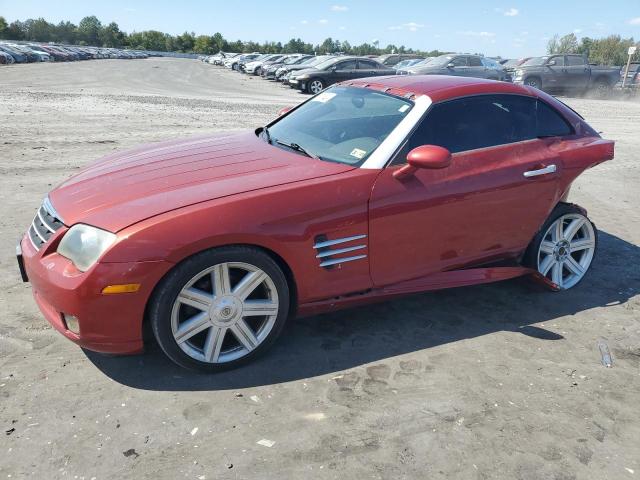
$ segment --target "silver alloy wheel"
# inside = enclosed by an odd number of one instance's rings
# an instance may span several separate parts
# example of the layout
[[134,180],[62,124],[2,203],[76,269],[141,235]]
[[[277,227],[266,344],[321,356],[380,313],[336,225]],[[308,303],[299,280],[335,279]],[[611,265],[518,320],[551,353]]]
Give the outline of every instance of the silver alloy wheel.
[[321,81],[317,80],[313,80],[309,85],[309,89],[311,93],[316,94],[320,93],[323,89],[323,85]]
[[189,356],[199,361],[209,363],[226,363],[243,357],[253,351],[267,338],[275,323],[279,309],[278,294],[274,283],[270,276],[256,266],[240,262],[229,262],[215,265],[202,271],[195,276],[182,288],[173,305],[171,317],[171,327],[174,338],[179,347]]
[[566,214],[555,220],[545,233],[539,247],[537,258],[538,271],[557,285],[562,289],[569,289],[580,281],[586,273],[593,259],[596,243],[594,228],[591,223],[585,216],[578,214]]

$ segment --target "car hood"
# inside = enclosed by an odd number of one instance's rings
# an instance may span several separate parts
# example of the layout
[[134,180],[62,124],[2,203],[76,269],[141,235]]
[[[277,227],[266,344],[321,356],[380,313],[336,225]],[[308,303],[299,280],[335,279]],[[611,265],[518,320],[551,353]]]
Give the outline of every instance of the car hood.
[[193,138],[145,146],[134,150],[112,154],[87,167],[60,185],[49,194],[50,201],[66,225],[85,223],[115,232],[140,221],[172,210],[206,201],[241,193],[342,173],[354,169],[350,166],[318,160],[269,145],[252,132]]

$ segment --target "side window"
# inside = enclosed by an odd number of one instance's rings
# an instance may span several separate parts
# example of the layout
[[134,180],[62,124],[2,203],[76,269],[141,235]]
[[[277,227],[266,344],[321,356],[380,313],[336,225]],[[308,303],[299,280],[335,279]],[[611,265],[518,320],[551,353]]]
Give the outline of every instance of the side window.
[[409,151],[418,146],[427,144],[441,146],[454,153],[507,144],[536,138],[536,99],[517,95],[485,95],[450,101],[434,105],[396,157],[396,163],[403,163]]
[[336,69],[339,70],[351,70],[356,69],[356,62],[355,60],[351,60],[349,61],[341,62],[336,65]]
[[469,62],[469,66],[474,67],[478,67],[483,65],[480,57],[468,57]]
[[550,137],[571,135],[574,131],[572,129],[563,117],[551,107],[541,100],[537,100],[537,121],[536,132],[538,137]]
[[467,66],[467,62],[466,57],[456,57],[449,63],[453,63],[453,65],[457,67],[462,66]]
[[379,66],[376,62],[364,60],[359,60],[358,63],[358,68],[361,69],[374,70],[379,68]]
[[561,56],[555,56],[550,58],[550,61],[555,61],[555,65],[553,65],[557,67],[559,66],[563,66],[565,65],[564,56],[560,55]]
[[580,56],[571,55],[566,57],[567,61],[566,65],[569,66],[584,66],[586,63],[584,57]]

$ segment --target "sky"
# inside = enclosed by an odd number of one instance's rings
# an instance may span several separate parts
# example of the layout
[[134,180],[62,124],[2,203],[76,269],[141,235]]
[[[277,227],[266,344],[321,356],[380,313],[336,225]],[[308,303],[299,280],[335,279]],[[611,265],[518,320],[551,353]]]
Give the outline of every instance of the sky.
[[129,32],[152,29],[174,34],[186,31],[210,35],[218,31],[229,40],[278,41],[285,42],[294,37],[316,44],[329,37],[357,44],[378,41],[380,46],[403,45],[416,49],[482,53],[489,56],[518,57],[544,54],[548,39],[554,35],[573,32],[578,36],[600,37],[615,34],[640,40],[640,0],[583,0],[579,1],[569,0],[458,0],[454,2],[422,0],[396,0],[389,2],[358,0],[313,1],[287,0],[204,1],[200,0],[164,1],[84,0],[0,0],[0,15],[11,21],[42,17],[51,22],[69,20],[77,24],[84,16],[95,15],[104,23],[117,22],[122,30]]

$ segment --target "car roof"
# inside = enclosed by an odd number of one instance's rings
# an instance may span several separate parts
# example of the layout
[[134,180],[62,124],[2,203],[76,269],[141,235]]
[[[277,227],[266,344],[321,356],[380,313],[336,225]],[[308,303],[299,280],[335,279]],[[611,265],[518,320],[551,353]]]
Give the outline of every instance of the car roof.
[[507,93],[531,96],[536,96],[531,89],[511,83],[468,77],[437,75],[392,75],[394,76],[373,77],[342,82],[342,85],[352,85],[385,91],[396,95],[409,97],[427,95],[435,102],[468,95]]

